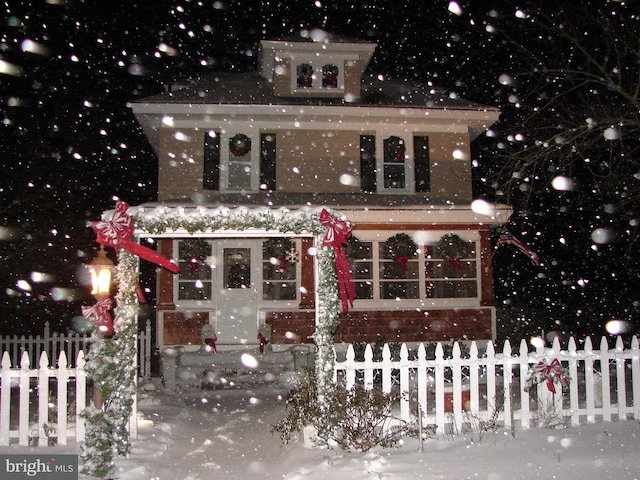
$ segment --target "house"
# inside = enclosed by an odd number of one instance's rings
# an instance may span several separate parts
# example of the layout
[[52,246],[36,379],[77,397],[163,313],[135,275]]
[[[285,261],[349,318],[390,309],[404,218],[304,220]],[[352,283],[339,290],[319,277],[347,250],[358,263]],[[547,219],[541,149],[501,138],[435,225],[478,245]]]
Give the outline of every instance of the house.
[[[456,339],[492,339],[495,335],[495,312],[492,279],[490,228],[509,219],[510,209],[504,205],[480,212],[472,210],[471,143],[499,119],[499,110],[454,97],[436,86],[368,75],[367,67],[377,45],[313,30],[298,37],[261,41],[256,73],[213,73],[168,86],[165,92],[133,103],[133,111],[159,158],[158,201],[135,208],[139,237],[152,237],[161,255],[175,259],[182,269],[178,275],[159,269],[157,280],[157,345],[199,346],[202,326],[210,324],[218,350],[270,345],[275,349],[312,342],[316,316],[317,272],[313,256],[317,234],[296,226],[325,207],[353,223],[352,237],[346,247],[357,295],[349,311],[341,315],[334,342],[388,341],[411,342]],[[263,225],[265,216],[278,223],[278,229]]]

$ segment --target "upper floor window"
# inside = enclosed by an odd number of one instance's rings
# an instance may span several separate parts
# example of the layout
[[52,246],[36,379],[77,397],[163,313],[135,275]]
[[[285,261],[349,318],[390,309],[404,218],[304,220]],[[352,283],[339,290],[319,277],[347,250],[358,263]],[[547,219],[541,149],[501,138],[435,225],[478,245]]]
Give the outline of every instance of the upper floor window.
[[396,136],[392,136],[383,140],[383,165],[382,172],[384,189],[405,189],[407,173],[406,150],[405,140]]
[[203,190],[239,191],[276,190],[276,134],[270,133],[261,133],[258,140],[257,135],[239,134],[227,135],[214,131],[204,133]]
[[[429,140],[427,136],[414,135],[412,145],[408,145],[406,140],[398,136],[391,136],[380,141],[375,135],[360,135],[360,160],[361,188],[362,192],[379,193],[394,192],[401,193],[430,192],[430,177]],[[382,155],[379,155],[381,145]]]

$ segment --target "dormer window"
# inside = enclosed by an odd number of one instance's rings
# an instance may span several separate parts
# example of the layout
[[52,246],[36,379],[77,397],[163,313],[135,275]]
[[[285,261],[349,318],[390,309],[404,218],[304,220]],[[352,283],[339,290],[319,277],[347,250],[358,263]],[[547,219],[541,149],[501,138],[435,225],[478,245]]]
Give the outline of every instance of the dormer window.
[[339,92],[344,88],[344,73],[339,62],[327,59],[319,60],[305,60],[295,65],[295,76],[292,80],[292,88],[298,92],[306,92],[323,93],[328,91]]

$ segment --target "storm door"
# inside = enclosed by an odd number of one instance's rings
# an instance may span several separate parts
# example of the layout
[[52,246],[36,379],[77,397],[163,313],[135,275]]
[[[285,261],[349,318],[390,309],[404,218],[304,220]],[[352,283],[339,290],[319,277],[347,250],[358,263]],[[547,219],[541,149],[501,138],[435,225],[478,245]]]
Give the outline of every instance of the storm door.
[[261,261],[261,242],[242,239],[225,239],[214,241],[214,250],[216,257],[215,279],[216,301],[216,329],[218,333],[218,343],[222,345],[243,344],[257,344],[258,324],[258,316],[257,312],[258,298],[262,296]]

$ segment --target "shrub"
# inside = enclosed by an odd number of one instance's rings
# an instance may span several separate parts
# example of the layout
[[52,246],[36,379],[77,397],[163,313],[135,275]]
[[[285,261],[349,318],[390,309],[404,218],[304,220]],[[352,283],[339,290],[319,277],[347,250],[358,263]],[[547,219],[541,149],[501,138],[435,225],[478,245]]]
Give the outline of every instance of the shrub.
[[317,429],[319,437],[328,440],[332,440],[344,450],[365,452],[376,446],[387,447],[394,447],[403,435],[412,435],[416,433],[414,428],[393,415],[392,411],[399,399],[398,395],[384,393],[378,389],[366,390],[361,384],[349,389],[336,385],[321,405],[317,398],[315,378],[311,375],[304,379],[300,386],[289,393],[286,398],[288,415],[273,427],[273,431],[278,432],[286,445],[291,439],[293,434],[300,431],[307,425],[312,425]]

